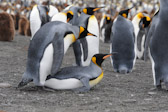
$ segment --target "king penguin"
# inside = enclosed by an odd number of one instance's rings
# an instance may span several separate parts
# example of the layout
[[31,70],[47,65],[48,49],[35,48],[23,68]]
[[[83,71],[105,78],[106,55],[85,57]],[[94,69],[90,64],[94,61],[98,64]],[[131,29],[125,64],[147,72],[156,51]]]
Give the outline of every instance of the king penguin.
[[101,20],[100,25],[100,29],[101,33],[100,36],[101,34],[100,39],[105,43],[110,43],[111,38],[110,40],[110,38],[112,25],[113,24],[112,17],[110,15],[104,14],[104,15]]
[[96,35],[98,37],[96,38],[90,38],[90,36],[89,36],[84,39],[77,40],[73,45],[74,52],[76,61],[76,64],[79,66],[88,66],[90,63],[91,59],[94,54],[99,53],[99,29],[98,22],[95,16],[93,15],[95,11],[99,10],[101,8],[95,8],[87,7],[82,10],[81,14],[78,18],[76,22],[77,23],[71,23],[73,24],[82,26],[88,30],[90,32]]
[[143,57],[144,47],[145,39],[146,41],[145,28],[149,25],[147,21],[149,21],[149,24],[151,20],[150,17],[146,16],[145,15],[144,13],[140,12],[139,13],[135,15],[132,21],[134,27],[135,37],[135,43],[136,51],[136,55],[138,59],[142,59]]
[[117,54],[112,57],[111,58],[111,62],[115,72],[118,72],[124,74],[131,72],[135,63],[136,58],[135,51],[135,38],[134,29],[133,25],[131,21],[127,19],[128,15],[128,14],[131,9],[126,9],[128,10],[123,10],[119,12],[119,14],[115,20],[114,20],[112,28],[111,37],[111,44],[110,51],[113,52],[117,52]]
[[[162,81],[165,85],[167,90],[168,90],[168,51],[167,53],[168,45],[168,25],[167,27],[168,21],[168,14],[167,16],[168,8],[168,1],[166,0],[159,0],[160,5],[160,9],[159,10],[154,16],[152,20],[151,26],[149,30],[146,43],[145,51],[146,53],[148,49],[148,45],[149,47],[149,53],[152,64],[152,68],[153,74],[154,86],[155,84],[156,88],[160,89],[162,88],[161,83],[162,85]],[[145,60],[147,55],[145,52],[145,58]]]
[[90,33],[87,30],[80,26],[73,26],[69,24],[58,21],[52,21],[54,22],[49,22],[44,25],[40,28],[34,36],[34,37],[30,42],[29,48],[28,51],[28,56],[26,70],[24,74],[23,75],[22,80],[19,84],[18,87],[22,87],[26,85],[28,83],[32,81],[33,81],[35,85],[39,86],[43,86],[45,82],[46,78],[49,74],[54,75],[52,74],[56,74],[61,65],[63,58],[64,55],[70,45],[71,44],[76,41],[77,38],[83,38],[87,35],[94,35]]
[[102,62],[108,57],[112,55],[113,54],[95,54],[92,58],[89,66],[82,67],[78,66],[67,67],[63,68],[53,76],[48,75],[46,82],[45,81],[45,86],[53,89],[57,89],[61,90],[68,89],[77,89],[77,90],[82,92],[85,91],[89,91],[91,87],[95,86],[97,84],[102,80],[103,76],[103,70],[101,66]]
[[35,5],[32,10],[30,14],[30,25],[32,36],[33,37],[34,35],[40,28],[42,26],[48,22],[49,22],[51,17],[54,17],[52,16],[58,13],[58,11],[54,6],[48,5],[50,6],[40,5]]

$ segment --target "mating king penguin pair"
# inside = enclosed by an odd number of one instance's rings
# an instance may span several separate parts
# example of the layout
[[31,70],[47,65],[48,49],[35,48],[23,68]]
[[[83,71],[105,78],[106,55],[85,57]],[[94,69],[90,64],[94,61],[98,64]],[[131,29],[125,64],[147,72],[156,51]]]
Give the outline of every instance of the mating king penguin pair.
[[101,19],[100,26],[101,35],[100,39],[105,43],[110,43],[111,39],[110,37],[111,33],[111,29],[113,24],[112,17],[109,15],[104,14],[103,18]]
[[102,62],[108,57],[112,55],[113,54],[96,54],[92,57],[90,65],[88,66],[83,67],[79,66],[66,67],[61,69],[61,70],[54,75],[52,76],[48,76],[46,82],[45,81],[45,86],[53,89],[65,90],[66,89],[74,89],[78,91],[83,92],[89,91],[91,87],[95,86],[97,84],[102,80],[103,76],[103,71],[101,67]]
[[131,8],[129,9],[120,11],[119,14],[115,20],[114,20],[112,28],[111,37],[111,44],[110,49],[111,53],[113,52],[117,52],[117,54],[112,57],[111,58],[112,65],[114,69],[115,72],[120,72],[118,73],[125,74],[131,72],[135,63],[136,58],[135,51],[135,38],[134,29],[133,25],[131,21],[127,19],[129,11],[131,10]]
[[[167,91],[168,89],[168,50],[167,52],[168,46],[168,25],[167,27],[168,21],[168,14],[167,16],[168,8],[168,0],[159,0],[160,5],[160,9],[159,10],[154,16],[152,20],[152,23],[148,33],[145,50],[145,60],[147,55],[147,50],[149,50],[150,60],[151,58],[152,65],[152,69],[153,73],[154,85],[157,87],[155,88],[161,89],[162,87],[162,82],[165,84],[166,88]],[[149,46],[149,49],[148,48]]]
[[85,36],[94,34],[89,33],[86,29],[80,26],[73,26],[70,24],[58,21],[52,21],[54,22],[49,22],[44,25],[37,31],[30,43],[28,51],[27,64],[25,73],[23,75],[22,80],[19,84],[18,87],[22,87],[26,85],[28,83],[32,81],[33,81],[35,85],[40,86],[44,86],[46,79],[49,74],[53,75],[56,74],[62,63],[63,57],[69,46],[79,38],[85,38]]
[[141,12],[137,14],[136,14],[133,19],[132,22],[134,27],[135,35],[135,43],[136,51],[136,55],[138,59],[144,59],[144,55],[145,45],[146,37],[149,29],[150,21],[151,23],[151,18],[146,14]]
[[54,15],[58,13],[58,11],[55,7],[51,5],[47,6],[43,5],[35,5],[32,10],[30,14],[30,26],[32,37],[33,38],[35,33],[45,24],[50,21],[50,18]]
[[89,36],[86,37],[86,38],[78,40],[73,44],[74,54],[75,54],[76,64],[79,66],[88,66],[90,64],[92,56],[95,54],[99,53],[99,29],[98,22],[95,16],[93,15],[95,11],[99,10],[101,8],[93,8],[89,7],[82,9],[80,16],[76,16],[79,14],[77,13],[79,9],[74,7],[72,7],[68,10],[75,11],[74,14],[75,15],[72,20],[71,24],[75,25],[79,25],[82,26],[88,30],[88,31],[97,36],[97,38],[92,38]]

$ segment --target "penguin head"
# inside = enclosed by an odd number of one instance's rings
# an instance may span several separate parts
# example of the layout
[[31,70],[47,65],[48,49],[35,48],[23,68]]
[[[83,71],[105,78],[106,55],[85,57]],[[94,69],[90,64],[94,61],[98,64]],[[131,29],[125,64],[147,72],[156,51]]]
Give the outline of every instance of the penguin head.
[[73,17],[74,13],[71,11],[69,11],[66,13],[67,17],[67,22],[69,22]]
[[95,11],[96,11],[102,8],[102,7],[95,8],[91,7],[86,7],[88,8],[85,8],[81,11],[84,13],[89,15],[93,15]]
[[108,24],[112,22],[112,20],[110,16],[106,16],[106,14],[104,18],[105,18],[105,23]]
[[91,33],[85,28],[81,26],[79,26],[79,35],[78,39],[85,38],[87,36],[93,36],[97,37],[97,36]]
[[139,25],[140,28],[145,28],[149,26],[151,22],[151,18],[147,16],[145,16],[140,20]]
[[140,13],[137,14],[138,19],[142,19],[144,16],[144,14],[140,12]]
[[130,12],[133,7],[125,10],[121,10],[119,13],[119,15],[123,16],[125,18],[129,17],[128,16],[129,11]]
[[101,67],[102,62],[107,58],[113,55],[111,54],[95,54],[92,58],[92,62],[97,65]]

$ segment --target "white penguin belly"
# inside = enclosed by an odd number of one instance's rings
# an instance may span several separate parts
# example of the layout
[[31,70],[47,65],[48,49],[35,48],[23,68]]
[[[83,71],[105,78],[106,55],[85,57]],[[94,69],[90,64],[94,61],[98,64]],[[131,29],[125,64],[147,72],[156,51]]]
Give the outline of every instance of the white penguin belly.
[[75,34],[67,34],[64,38],[64,54],[65,54],[71,44],[76,41],[76,39],[74,35]]
[[52,79],[46,80],[45,84],[44,85],[44,86],[54,89],[63,90],[70,89],[74,89],[78,88],[83,87],[83,85],[80,80],[73,78],[68,79],[60,80],[53,78]]
[[30,27],[32,36],[31,41],[33,37],[36,32],[40,29],[41,25],[41,20],[39,16],[39,12],[37,8],[37,6],[34,6],[32,11],[30,15]]
[[54,53],[53,49],[53,45],[51,44],[49,44],[46,48],[45,50],[42,58],[40,64],[39,72],[40,84],[41,85],[43,86],[45,82],[46,78],[51,72],[52,65],[53,61],[53,53]]
[[52,18],[51,21],[60,21],[66,23],[67,23],[67,16],[63,13],[59,13],[55,14]]
[[151,61],[152,65],[152,69],[153,75],[154,84],[156,87],[156,82],[155,69],[155,63],[151,55],[150,50],[149,48],[149,57]]
[[141,45],[141,51],[138,50],[138,47],[137,50],[137,56],[139,59],[143,57],[144,49],[145,38],[145,34],[142,38]]
[[97,20],[95,16],[91,16],[89,19],[88,28],[87,26],[88,31],[97,36],[98,37],[92,36],[87,36],[86,38],[88,45],[88,57],[85,62],[84,60],[83,62],[83,49],[81,49],[82,53],[81,59],[82,61],[82,65],[84,66],[88,66],[90,63],[92,56],[98,53],[99,53],[99,29]]

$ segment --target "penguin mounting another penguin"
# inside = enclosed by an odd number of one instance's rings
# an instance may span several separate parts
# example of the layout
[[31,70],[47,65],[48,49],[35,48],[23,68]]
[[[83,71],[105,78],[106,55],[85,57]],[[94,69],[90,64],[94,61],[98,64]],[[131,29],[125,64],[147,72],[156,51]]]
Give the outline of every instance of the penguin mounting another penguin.
[[149,29],[149,24],[150,26],[151,19],[148,14],[141,12],[139,12],[139,13],[135,15],[132,21],[134,27],[135,37],[135,41],[136,53],[136,57],[139,59],[144,59],[144,55],[145,43],[147,34]]
[[131,8],[129,9],[120,11],[118,16],[115,19],[113,23],[111,35],[111,39],[110,52],[117,52],[117,54],[112,57],[111,58],[111,62],[115,72],[118,72],[122,74],[130,73],[132,70],[134,66],[136,60],[136,56],[135,49],[136,51],[135,42],[135,38],[134,29],[133,25],[131,21],[127,19],[129,11],[133,8]]
[[33,37],[34,35],[40,28],[42,26],[48,22],[49,22],[51,17],[55,15],[57,12],[58,14],[58,10],[52,6],[50,5],[51,6],[39,5],[35,5],[32,10],[30,14],[30,25],[32,36]]
[[62,63],[63,57],[65,53],[70,45],[71,44],[77,40],[75,39],[85,38],[86,35],[95,35],[88,32],[87,29],[84,28],[80,26],[73,26],[69,24],[58,21],[52,21],[54,22],[49,22],[44,25],[40,28],[34,36],[34,37],[30,42],[28,53],[26,70],[24,74],[23,75],[22,80],[19,84],[18,87],[22,87],[29,83],[29,82],[33,81],[35,85],[39,86],[43,86],[45,82],[46,78],[49,74],[54,75],[52,74],[56,74]]
[[168,51],[167,53],[168,46],[168,25],[167,27],[168,21],[168,14],[167,16],[168,8],[168,1],[166,0],[159,0],[160,5],[160,9],[159,10],[154,16],[152,19],[151,27],[150,27],[147,38],[145,46],[145,61],[148,55],[148,51],[149,49],[149,53],[150,59],[152,63],[152,69],[153,75],[154,85],[157,89],[161,89],[162,87],[162,83],[165,84],[166,90],[168,90]]
[[103,18],[101,19],[100,26],[100,32],[101,30],[100,36],[101,34],[100,39],[105,43],[110,43],[111,38],[110,40],[110,38],[112,25],[113,24],[113,20],[111,16],[109,15],[104,14]]
[[52,76],[50,75],[48,76],[44,85],[47,87],[54,89],[63,90],[71,89],[74,90],[74,89],[78,91],[83,92],[89,91],[92,87],[99,83],[102,79],[104,74],[103,75],[103,70],[101,66],[101,65],[106,58],[111,56],[113,54],[96,54],[92,57],[90,65],[88,66],[83,67],[79,66],[75,66],[67,67],[63,68],[54,75]]
[[85,8],[83,8],[81,13],[79,17],[77,19],[74,16],[72,20],[73,22],[73,19],[76,19],[76,20],[74,24],[72,21],[72,24],[82,26],[88,30],[90,32],[96,35],[98,37],[96,38],[92,38],[89,36],[86,37],[86,38],[78,40],[73,44],[73,47],[75,56],[76,64],[79,66],[88,66],[90,63],[91,59],[93,55],[99,53],[99,29],[98,22],[95,16],[94,17],[94,12],[102,8],[102,7],[97,8],[87,7]]

